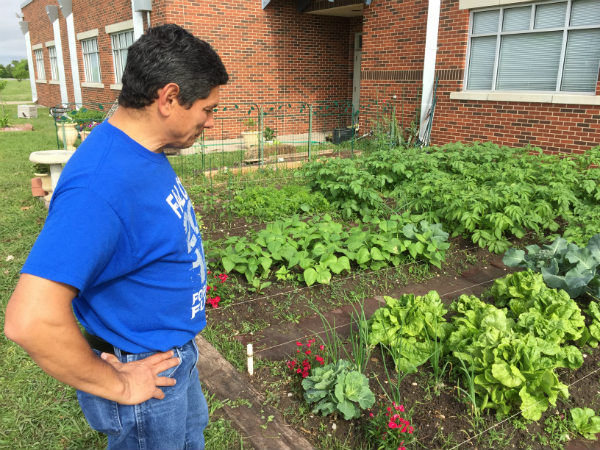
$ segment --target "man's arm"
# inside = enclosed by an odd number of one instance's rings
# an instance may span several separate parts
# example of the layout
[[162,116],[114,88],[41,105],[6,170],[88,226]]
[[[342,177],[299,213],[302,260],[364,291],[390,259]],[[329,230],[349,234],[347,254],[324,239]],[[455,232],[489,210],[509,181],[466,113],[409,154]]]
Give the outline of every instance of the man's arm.
[[77,293],[77,289],[71,286],[24,273],[20,279],[6,309],[4,333],[7,337],[21,346],[44,371],[55,378],[80,390],[124,404],[137,404],[154,397],[160,399],[164,398],[164,394],[157,386],[173,386],[176,380],[166,377],[158,377],[159,373],[178,364],[178,359],[173,357],[173,352],[158,353],[148,358],[130,363],[120,363],[114,355],[102,353],[102,359],[97,357],[81,334],[72,311],[71,303]]

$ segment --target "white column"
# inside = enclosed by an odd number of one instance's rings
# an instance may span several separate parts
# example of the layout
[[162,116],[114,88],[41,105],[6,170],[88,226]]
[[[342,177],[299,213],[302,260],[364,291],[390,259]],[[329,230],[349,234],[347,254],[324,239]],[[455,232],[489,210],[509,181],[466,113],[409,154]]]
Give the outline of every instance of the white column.
[[429,0],[427,23],[424,61],[423,70],[423,86],[420,119],[419,140],[427,145],[429,144],[429,136],[426,136],[428,123],[431,118],[429,117],[432,113],[431,108],[433,100],[433,96],[438,36],[440,9],[440,0]]
[[77,53],[77,45],[72,8],[72,0],[58,0],[59,5],[62,13],[65,18],[67,27],[67,32],[71,71],[74,93],[74,98],[77,108],[81,107],[82,103],[82,94],[79,75],[79,69]]
[[136,0],[131,0],[132,8],[132,15],[134,30],[133,28],[134,37],[134,41],[141,37],[144,31],[143,16],[143,12],[137,10],[138,6]]
[[21,30],[24,35],[26,46],[27,57],[28,63],[29,77],[31,89],[32,99],[33,102],[37,102],[38,98],[37,95],[37,91],[35,81],[35,74],[34,69],[32,52],[31,48],[30,35],[28,29],[28,22],[23,21],[19,22]]
[[60,24],[58,18],[58,7],[54,5],[46,5],[46,11],[53,27],[55,47],[56,48],[59,82],[61,97],[61,102],[64,104],[68,103],[68,98],[64,66],[64,62],[60,29]]

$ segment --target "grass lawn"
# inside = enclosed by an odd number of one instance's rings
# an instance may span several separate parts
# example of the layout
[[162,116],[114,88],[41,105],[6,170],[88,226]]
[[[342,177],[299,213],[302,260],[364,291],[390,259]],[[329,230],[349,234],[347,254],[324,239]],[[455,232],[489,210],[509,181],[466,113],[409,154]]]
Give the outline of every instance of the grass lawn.
[[[21,348],[9,341],[0,332],[0,448],[55,449],[63,448],[78,449],[105,448],[106,439],[89,428],[78,406],[74,389],[64,385],[45,374],[28,356]],[[0,330],[3,330],[6,304],[17,282],[20,270],[30,249],[41,229],[47,213],[41,202],[31,196],[30,179],[33,175],[33,165],[27,160],[31,151],[56,148],[55,127],[47,109],[39,108],[37,119],[13,119],[14,123],[33,123],[34,132],[0,132]],[[241,439],[227,420],[212,420],[206,433],[207,444],[212,443],[209,448],[218,449],[240,448]],[[17,105],[7,105],[6,110],[10,117],[16,117]],[[210,402],[211,411],[218,410],[221,405]],[[28,86],[26,79],[20,86]]]
[[5,89],[0,92],[0,100],[4,102],[13,101],[31,101],[32,99],[30,83],[29,79],[25,79],[20,82],[14,79],[6,79],[7,85]]

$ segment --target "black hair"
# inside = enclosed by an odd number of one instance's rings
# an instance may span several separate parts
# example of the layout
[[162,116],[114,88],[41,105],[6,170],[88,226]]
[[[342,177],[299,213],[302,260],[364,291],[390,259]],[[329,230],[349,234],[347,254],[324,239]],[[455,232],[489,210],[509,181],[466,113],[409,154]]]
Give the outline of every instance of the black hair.
[[122,79],[122,89],[118,99],[119,105],[131,108],[140,109],[153,103],[158,97],[158,90],[169,83],[175,83],[180,87],[178,102],[189,109],[196,100],[207,98],[214,87],[226,84],[229,76],[218,54],[208,43],[196,37],[176,24],[167,24],[148,29],[128,50],[127,60]]

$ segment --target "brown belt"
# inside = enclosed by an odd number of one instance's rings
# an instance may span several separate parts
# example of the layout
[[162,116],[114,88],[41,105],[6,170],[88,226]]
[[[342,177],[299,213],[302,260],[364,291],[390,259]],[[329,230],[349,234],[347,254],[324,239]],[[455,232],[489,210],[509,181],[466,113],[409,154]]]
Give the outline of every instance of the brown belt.
[[[94,349],[106,353],[114,354],[114,346],[100,337],[93,335],[89,333],[85,330],[83,330],[83,335],[86,340],[92,349]],[[133,353],[121,350],[121,354],[125,356]]]

